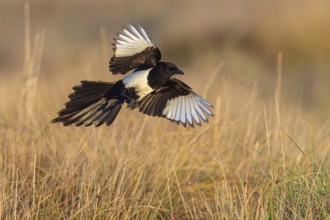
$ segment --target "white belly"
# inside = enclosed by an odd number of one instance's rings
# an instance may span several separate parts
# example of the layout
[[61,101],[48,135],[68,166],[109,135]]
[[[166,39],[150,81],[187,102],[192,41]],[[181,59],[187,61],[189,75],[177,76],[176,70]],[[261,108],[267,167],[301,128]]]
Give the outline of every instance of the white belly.
[[145,96],[154,90],[148,85],[148,81],[147,78],[148,74],[151,69],[150,67],[150,69],[138,71],[134,72],[127,76],[123,79],[123,82],[126,88],[134,88],[138,95],[140,100]]

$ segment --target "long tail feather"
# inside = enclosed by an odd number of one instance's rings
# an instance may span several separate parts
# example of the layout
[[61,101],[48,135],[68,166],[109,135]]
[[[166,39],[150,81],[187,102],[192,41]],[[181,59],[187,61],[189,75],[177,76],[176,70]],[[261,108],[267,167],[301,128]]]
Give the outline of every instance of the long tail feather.
[[114,83],[100,82],[86,81],[82,81],[80,85],[73,87],[74,93],[70,94],[69,97],[70,100],[65,104],[65,108],[58,112],[58,117],[50,121],[53,123],[62,122],[64,126],[73,124],[77,126],[83,125],[88,126],[92,125],[99,126],[103,124],[109,125],[113,122],[120,110],[123,103],[122,100],[114,99],[109,99],[105,96],[109,91],[115,84]]

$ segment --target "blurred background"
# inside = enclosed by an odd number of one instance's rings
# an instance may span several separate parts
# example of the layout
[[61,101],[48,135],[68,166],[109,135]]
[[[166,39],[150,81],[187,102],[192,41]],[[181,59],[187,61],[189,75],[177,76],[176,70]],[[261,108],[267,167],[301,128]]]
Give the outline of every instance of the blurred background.
[[[66,86],[77,84],[81,79],[114,81],[120,78],[108,73],[108,61],[112,54],[111,44],[116,32],[128,23],[141,24],[151,36],[162,52],[163,60],[173,62],[186,72],[184,79],[196,90],[202,92],[208,77],[215,73],[208,97],[212,100],[214,96],[219,96],[217,88],[230,84],[232,89],[237,91],[237,101],[242,102],[243,94],[256,87],[259,97],[266,101],[273,97],[279,71],[282,72],[281,78],[282,102],[286,104],[298,103],[307,114],[319,121],[328,119],[330,110],[330,42],[330,0],[302,0],[298,1],[290,0],[267,1],[255,0],[208,0],[154,1],[150,0],[132,1],[88,0],[52,1],[35,0],[30,2],[30,30],[32,47],[35,34],[43,30],[45,34],[40,65],[40,76],[39,85],[54,84],[64,91],[58,94],[64,101],[71,88]],[[24,22],[24,2],[20,0],[1,0],[0,5],[0,78],[3,89],[7,81],[22,75],[24,68],[25,41]]]
[[[0,194],[0,219],[93,219],[170,219],[326,219],[330,212],[329,170],[330,116],[330,0],[153,0],[53,0],[0,0],[0,165],[1,169]],[[214,106],[214,116],[201,127],[184,128],[161,118],[144,116],[139,112],[123,108],[113,124],[98,128],[55,125],[50,123],[67,100],[73,86],[84,80],[117,81],[124,76],[112,75],[108,70],[108,63],[112,53],[112,38],[127,22],[142,25],[162,52],[163,60],[174,63],[187,74],[179,77]]]

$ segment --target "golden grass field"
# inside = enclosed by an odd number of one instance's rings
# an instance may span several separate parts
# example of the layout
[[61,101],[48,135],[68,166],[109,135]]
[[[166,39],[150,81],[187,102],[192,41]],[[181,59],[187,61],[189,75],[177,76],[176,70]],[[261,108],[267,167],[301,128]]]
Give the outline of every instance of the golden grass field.
[[[153,3],[149,1],[135,7],[133,2],[117,3],[100,0],[95,2],[47,3],[38,0],[29,4],[17,1],[2,3],[1,16],[2,30],[7,30],[0,38],[0,105],[0,219],[330,219],[330,68],[329,64],[330,10],[328,1],[302,1],[301,6],[295,7],[294,0],[271,5],[254,0],[249,3],[221,1],[206,5],[199,1],[195,4],[185,1],[175,8],[168,3]],[[113,76],[108,71],[107,62],[112,54],[111,47],[112,35],[127,21],[144,24],[162,51],[164,59],[175,63],[187,73],[179,78],[188,83],[195,91],[214,104],[214,117],[201,127],[185,128],[160,118],[152,118],[124,108],[110,127],[64,127],[60,124],[51,124],[50,121],[63,106],[72,87],[84,80],[118,81],[122,76]],[[273,17],[278,12],[282,12],[281,16]],[[147,9],[154,10],[147,16]]]

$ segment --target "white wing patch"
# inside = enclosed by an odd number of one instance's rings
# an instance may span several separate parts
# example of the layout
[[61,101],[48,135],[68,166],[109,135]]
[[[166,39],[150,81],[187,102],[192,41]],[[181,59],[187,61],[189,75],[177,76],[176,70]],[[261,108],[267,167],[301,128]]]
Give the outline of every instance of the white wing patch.
[[206,122],[208,122],[206,115],[213,116],[213,113],[206,107],[214,107],[209,103],[207,102],[195,93],[188,94],[190,95],[176,97],[168,101],[165,108],[163,110],[162,114],[167,118],[171,120],[175,121],[184,125],[188,122],[190,126],[193,126],[194,122],[199,125],[201,125],[201,119]]
[[131,56],[138,53],[142,52],[144,50],[149,47],[156,47],[154,43],[145,31],[140,25],[136,28],[130,24],[129,24],[127,29],[122,29],[122,32],[118,34],[118,37],[115,42],[115,46],[116,48],[114,53],[116,57],[122,57]]
[[148,69],[139,71],[136,71],[127,76],[123,79],[123,82],[126,88],[134,88],[138,95],[140,100],[145,96],[152,92],[153,90],[148,84],[148,79],[147,79],[149,72],[152,68]]

